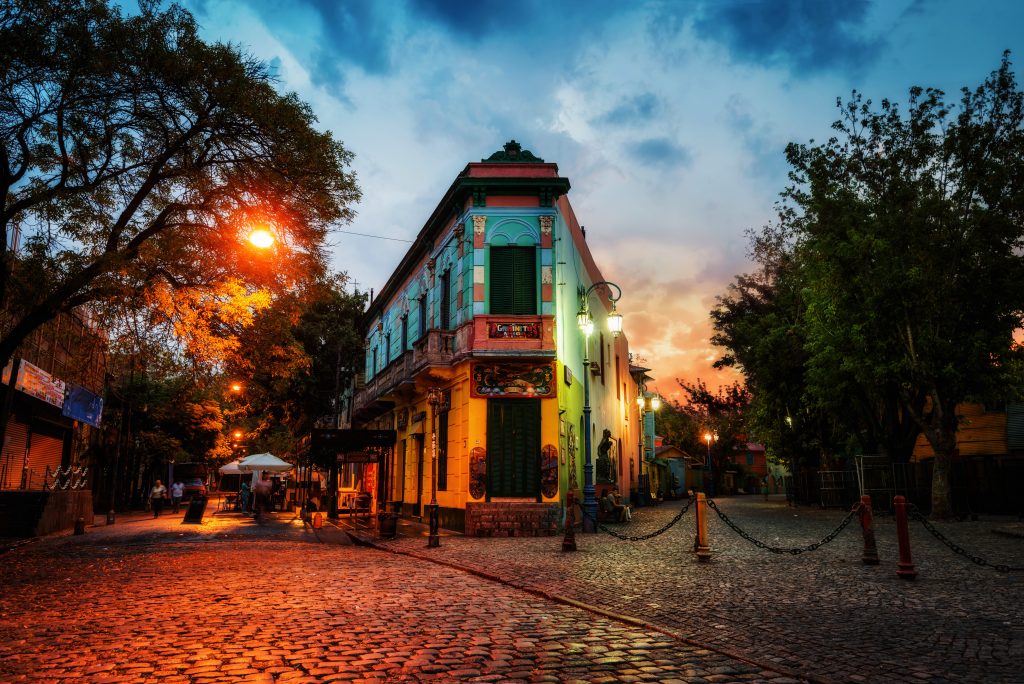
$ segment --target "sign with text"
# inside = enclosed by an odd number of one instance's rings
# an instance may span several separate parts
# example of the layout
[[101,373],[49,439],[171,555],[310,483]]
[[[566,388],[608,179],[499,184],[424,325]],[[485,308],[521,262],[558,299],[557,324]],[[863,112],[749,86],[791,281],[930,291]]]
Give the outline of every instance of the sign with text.
[[542,335],[542,325],[538,322],[488,322],[488,334],[490,339],[540,339]]
[[15,388],[27,394],[59,408],[63,407],[66,387],[64,382],[55,378],[44,370],[22,359],[20,365]]
[[80,386],[74,385],[69,388],[66,395],[63,408],[63,415],[74,420],[86,423],[94,427],[100,427],[103,407],[103,398]]

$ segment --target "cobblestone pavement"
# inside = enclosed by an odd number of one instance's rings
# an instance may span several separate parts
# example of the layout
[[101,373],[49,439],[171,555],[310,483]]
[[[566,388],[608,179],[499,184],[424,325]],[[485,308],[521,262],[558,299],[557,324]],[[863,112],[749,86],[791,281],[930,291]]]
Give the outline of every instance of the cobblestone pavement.
[[[681,641],[660,631],[560,603],[453,568],[347,543],[347,537],[336,529],[310,530],[287,515],[275,515],[262,526],[236,515],[216,515],[197,526],[181,525],[178,518],[122,518],[113,526],[90,527],[86,535],[50,537],[11,550],[0,557],[0,681],[91,682],[317,682],[321,681],[558,682],[794,682],[777,671]],[[444,542],[476,541],[483,550],[486,541],[445,537]],[[514,547],[498,543],[504,554]]]
[[[389,549],[463,567],[548,596],[599,607],[613,614],[628,615],[700,644],[815,680],[851,682],[1024,682],[1024,573],[1002,574],[974,564],[940,544],[919,522],[911,521],[912,554],[919,574],[915,582],[896,578],[897,551],[893,518],[875,517],[880,566],[862,565],[862,537],[856,519],[832,542],[812,552],[795,555],[769,553],[742,539],[713,514],[708,521],[714,556],[709,563],[699,563],[693,554],[694,518],[692,509],[668,532],[645,542],[620,541],[605,534],[577,536],[578,552],[561,552],[561,538],[517,539],[446,538],[439,549],[426,549],[422,539],[406,538],[376,543]],[[776,547],[802,547],[826,537],[845,517],[845,511],[787,507],[784,501],[739,496],[720,500],[718,505],[748,533]],[[992,530],[1013,523],[1005,519],[937,524],[945,535],[968,551],[994,563],[1024,567],[1024,539],[997,535]],[[670,522],[683,504],[668,501],[657,507],[638,509],[630,526],[615,525],[610,528],[636,537]]]

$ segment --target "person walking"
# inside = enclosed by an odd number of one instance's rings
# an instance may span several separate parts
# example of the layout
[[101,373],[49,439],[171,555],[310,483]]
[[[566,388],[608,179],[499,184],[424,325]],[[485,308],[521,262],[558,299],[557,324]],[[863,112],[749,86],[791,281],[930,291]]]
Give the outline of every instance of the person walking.
[[158,478],[151,490],[150,499],[154,518],[158,517],[162,509],[164,499],[168,496],[166,488]]
[[183,498],[184,490],[184,485],[180,481],[176,481],[171,485],[170,492],[172,507],[172,512],[176,514],[179,512],[180,504]]
[[267,472],[263,472],[261,478],[253,487],[253,492],[255,496],[255,516],[258,522],[262,520],[262,514],[266,511],[270,509],[271,500],[271,496],[273,485]]

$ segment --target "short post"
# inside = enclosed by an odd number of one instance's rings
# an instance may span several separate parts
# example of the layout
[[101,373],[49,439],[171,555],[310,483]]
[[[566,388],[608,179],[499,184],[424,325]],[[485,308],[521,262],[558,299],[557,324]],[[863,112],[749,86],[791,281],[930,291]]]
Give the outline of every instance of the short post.
[[913,580],[917,574],[911,557],[906,500],[904,496],[898,494],[894,499],[894,506],[898,544],[899,558],[897,566],[897,575],[902,579]]
[[859,513],[864,543],[862,559],[863,564],[871,565],[875,565],[879,564],[879,560],[873,527],[873,521],[872,504],[870,495],[862,495],[859,507]]
[[565,532],[562,544],[562,551],[577,551],[574,527],[575,523],[575,497],[572,491],[567,493],[566,506]]
[[112,509],[108,511],[106,518],[106,524],[111,525],[115,523],[115,511]]
[[75,520],[74,527],[74,535],[81,535],[85,534],[85,521],[83,517],[79,517]]
[[708,561],[711,557],[711,550],[708,543],[707,524],[707,506],[705,494],[701,492],[697,494],[696,522],[697,528],[697,536],[695,545],[696,554],[699,561]]

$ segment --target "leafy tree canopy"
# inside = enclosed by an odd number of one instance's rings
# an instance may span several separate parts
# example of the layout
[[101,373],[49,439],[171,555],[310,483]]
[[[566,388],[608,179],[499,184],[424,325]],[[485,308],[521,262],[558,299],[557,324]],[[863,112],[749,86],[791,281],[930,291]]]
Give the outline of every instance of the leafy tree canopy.
[[[970,398],[1009,393],[1022,385],[1013,334],[1021,328],[1024,306],[1024,164],[1024,96],[1019,89],[1007,54],[998,68],[976,89],[963,88],[958,105],[948,104],[941,90],[912,88],[906,110],[886,99],[878,107],[855,92],[848,102],[837,102],[842,117],[833,125],[836,134],[825,143],[787,146],[792,185],[785,190],[777,224],[766,228],[759,240],[775,246],[774,260],[761,259],[763,283],[740,279],[716,310],[716,341],[730,349],[721,362],[742,364],[756,392],[772,394],[762,407],[778,414],[785,394],[859,432],[873,433],[892,454],[908,453],[920,431],[934,448],[932,514],[949,514],[949,471],[958,425],[955,406]],[[750,311],[753,322],[740,320]]]
[[[231,46],[201,41],[193,17],[179,6],[142,2],[140,14],[127,15],[107,0],[13,0],[0,4],[0,218],[0,300],[11,314],[0,343],[0,366],[7,361],[27,334],[58,313],[90,302],[119,301],[144,292],[152,308],[175,308],[181,319],[210,322],[210,301],[238,301],[244,309],[259,288],[279,295],[324,272],[324,236],[331,225],[351,217],[351,206],[359,197],[347,150],[328,133],[317,131],[311,109],[292,94],[279,94],[264,65]],[[256,224],[267,226],[277,239],[271,252],[258,252],[244,238]]]

